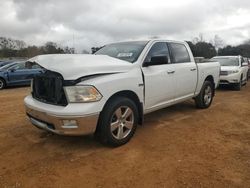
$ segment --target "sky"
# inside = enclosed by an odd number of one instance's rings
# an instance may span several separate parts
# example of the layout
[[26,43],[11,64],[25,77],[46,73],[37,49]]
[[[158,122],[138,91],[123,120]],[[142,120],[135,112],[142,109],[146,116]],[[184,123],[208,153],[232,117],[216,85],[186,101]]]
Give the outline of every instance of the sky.
[[16,39],[23,40],[28,44],[42,45],[49,40],[57,43],[62,46],[74,47],[79,51],[84,49],[89,51],[92,46],[101,46],[105,44],[120,41],[145,39],[155,37],[179,40],[190,40],[202,33],[205,40],[210,41],[216,35],[223,39],[224,44],[237,45],[246,40],[250,39],[250,0],[211,0],[207,1],[201,0],[155,0],[151,1],[143,0],[0,0],[0,36],[9,37]]

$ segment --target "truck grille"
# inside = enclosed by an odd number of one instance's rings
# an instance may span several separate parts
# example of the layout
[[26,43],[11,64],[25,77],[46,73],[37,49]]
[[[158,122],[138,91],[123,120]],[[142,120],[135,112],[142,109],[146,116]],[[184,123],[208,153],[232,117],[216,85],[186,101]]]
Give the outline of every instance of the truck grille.
[[220,71],[220,75],[228,75],[228,72],[226,71]]
[[38,75],[33,79],[32,92],[33,99],[34,98],[45,103],[63,106],[65,106],[68,104],[67,101],[63,88],[63,78],[60,74],[49,71],[46,71],[45,73]]

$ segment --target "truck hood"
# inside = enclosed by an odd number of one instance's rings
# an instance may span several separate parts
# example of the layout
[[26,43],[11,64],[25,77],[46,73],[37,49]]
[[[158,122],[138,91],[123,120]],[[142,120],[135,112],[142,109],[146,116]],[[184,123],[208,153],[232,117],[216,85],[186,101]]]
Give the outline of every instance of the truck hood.
[[86,54],[88,55],[78,54],[55,54],[51,55],[43,55],[37,56],[28,60],[28,61],[37,63],[44,68],[48,70],[60,73],[64,78],[66,80],[74,80],[86,76],[101,74],[116,73],[126,72],[133,67],[132,63],[107,56],[108,55],[94,55]]
[[237,66],[221,66],[221,71],[234,71],[239,70],[239,67]]

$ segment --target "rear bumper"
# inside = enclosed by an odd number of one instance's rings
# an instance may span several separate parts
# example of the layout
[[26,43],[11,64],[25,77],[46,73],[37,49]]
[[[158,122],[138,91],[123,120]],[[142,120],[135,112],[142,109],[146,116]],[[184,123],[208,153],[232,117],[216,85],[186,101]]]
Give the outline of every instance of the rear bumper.
[[[99,113],[94,113],[86,115],[64,115],[51,113],[45,110],[38,109],[34,106],[30,105],[29,100],[25,100],[25,106],[27,115],[29,118],[32,124],[38,128],[43,129],[56,134],[63,135],[85,135],[92,134],[95,132],[99,116]],[[48,109],[50,105],[48,105]]]

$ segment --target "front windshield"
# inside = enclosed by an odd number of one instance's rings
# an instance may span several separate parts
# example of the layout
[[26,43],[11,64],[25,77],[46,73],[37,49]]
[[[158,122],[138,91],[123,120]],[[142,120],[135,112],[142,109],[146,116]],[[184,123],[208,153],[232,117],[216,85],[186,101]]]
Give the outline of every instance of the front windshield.
[[219,62],[221,66],[239,66],[239,58],[237,57],[221,57],[219,58],[214,58],[211,60],[217,61]]
[[127,61],[132,63],[136,61],[147,43],[147,41],[141,41],[137,42],[126,42],[110,44],[105,46],[99,50],[94,54],[98,55],[106,55],[123,60]]

